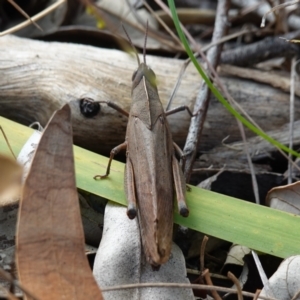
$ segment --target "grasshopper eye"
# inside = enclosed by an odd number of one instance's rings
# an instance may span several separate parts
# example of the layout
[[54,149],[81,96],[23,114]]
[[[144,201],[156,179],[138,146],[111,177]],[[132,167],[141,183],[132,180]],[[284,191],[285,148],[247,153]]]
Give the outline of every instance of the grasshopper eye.
[[132,75],[132,82],[135,78],[137,73],[137,71],[136,69]]

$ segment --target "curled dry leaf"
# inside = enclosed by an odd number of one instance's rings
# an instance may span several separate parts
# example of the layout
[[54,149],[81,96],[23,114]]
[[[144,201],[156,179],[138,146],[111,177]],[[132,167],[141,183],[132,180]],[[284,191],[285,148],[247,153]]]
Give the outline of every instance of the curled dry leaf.
[[[241,272],[238,279],[241,288],[243,288],[248,279],[249,271],[248,265],[247,264],[244,260],[245,256],[250,253],[250,249],[247,247],[241,245],[233,244],[230,248],[225,262],[222,270],[222,274],[227,274],[229,270],[233,273],[235,272],[232,270],[238,270],[237,266],[241,268]],[[233,286],[235,289],[235,284]]]
[[[16,179],[15,184],[11,181],[11,185],[6,185],[7,189],[2,195],[0,190],[0,206],[1,208],[11,205],[17,204],[19,202],[21,190],[21,184],[25,179],[29,171],[33,155],[41,135],[41,131],[35,131],[32,135],[28,140],[24,146],[19,154],[17,160],[18,164],[13,160],[9,158],[11,166],[15,166],[13,171],[10,167],[10,172],[16,172],[19,167],[22,173],[21,180]],[[7,172],[8,162],[4,164],[0,161],[1,171],[0,178],[0,188],[1,190],[1,177],[5,177],[5,181],[11,180],[10,175]],[[7,217],[4,216],[5,214],[3,210],[2,215],[4,219],[0,217],[1,221],[5,220],[11,224],[7,224],[13,232],[13,235],[15,235],[15,220],[11,216]],[[6,212],[11,210],[11,208],[6,208],[5,210]],[[23,168],[20,166],[22,164]],[[1,211],[0,214],[1,217]]]
[[266,198],[266,204],[275,209],[281,210],[294,214],[299,215],[300,213],[300,182],[296,182],[296,183],[291,184],[274,188],[269,191]]
[[16,260],[20,282],[39,299],[102,299],[101,293],[93,277],[84,253],[84,238],[74,174],[74,161],[72,143],[71,112],[68,104],[53,115],[42,136],[34,157],[31,168],[25,183],[20,203],[19,216],[17,230]]
[[[147,262],[142,250],[140,235],[140,230],[137,218],[130,220],[126,214],[126,208],[112,202],[108,202],[105,209],[103,235],[94,263],[93,273],[99,286],[103,287],[137,283],[157,282],[190,283],[186,276],[186,271],[184,257],[181,251],[177,245],[173,244],[170,260],[162,265],[159,271],[153,271],[151,267]],[[173,299],[194,299],[192,289],[158,288],[149,288],[135,289],[105,292],[105,300],[124,299],[154,300]]]
[[[276,297],[276,298],[281,300],[300,299],[299,293],[300,287],[300,256],[299,255],[295,256],[291,256],[282,262],[278,269],[269,280],[271,290]],[[267,294],[264,288],[259,296],[266,296]],[[298,296],[294,296],[298,293]],[[259,297],[258,299],[263,299]]]
[[20,189],[22,180],[22,166],[16,162],[13,158],[0,154],[0,165],[1,169],[0,176],[0,207],[8,204],[15,199],[19,198]]
[[244,256],[250,253],[250,249],[247,247],[241,245],[233,244],[230,248],[225,262],[224,265],[231,264],[242,266],[244,265],[244,259],[243,261]]

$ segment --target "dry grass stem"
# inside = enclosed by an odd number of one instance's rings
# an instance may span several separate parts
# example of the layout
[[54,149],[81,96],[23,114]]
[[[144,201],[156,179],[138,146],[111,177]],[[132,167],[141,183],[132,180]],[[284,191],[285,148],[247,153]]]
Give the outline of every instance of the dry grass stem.
[[37,28],[42,31],[44,30],[37,24],[37,23],[33,21],[29,15],[20,7],[17,3],[12,0],[7,0],[10,4],[16,8],[16,10],[17,10],[26,18],[31,21],[32,24]]
[[[294,120],[295,114],[294,110],[295,100],[295,86],[296,70],[296,66],[298,62],[299,64],[299,60],[296,60],[296,57],[293,57],[292,62],[291,70],[290,83],[290,119],[289,140],[289,148],[292,149],[293,147],[294,127]],[[290,152],[289,154],[288,169],[288,184],[291,184],[293,179],[292,176],[292,166],[291,162],[292,160],[292,156]]]
[[265,27],[265,22],[267,15],[268,15],[273,12],[275,12],[275,11],[286,7],[289,6],[296,4],[300,1],[298,0],[294,1],[293,1],[285,3],[280,4],[275,6],[264,14],[262,20],[261,25],[259,26],[264,27]]
[[268,279],[263,268],[260,260],[256,252],[252,250],[251,249],[252,256],[254,260],[259,274],[265,290],[267,295],[271,297],[274,297],[273,291],[272,290]]
[[244,151],[246,154],[247,159],[251,175],[252,186],[256,204],[260,204],[260,199],[259,194],[258,185],[256,177],[254,168],[250,154],[250,152],[248,146],[247,140],[243,124],[238,120],[236,118],[238,126],[239,127],[243,142],[244,147]]
[[[142,283],[138,284],[134,284],[122,285],[106,287],[101,287],[101,290],[104,294],[104,292],[120,290],[124,289],[143,288],[155,287],[155,288],[159,287],[164,288],[190,288],[198,290],[207,290],[209,291],[214,290],[227,293],[232,293],[237,294],[237,290],[235,289],[216,286],[209,286],[201,284],[192,284],[172,283]],[[250,297],[254,297],[255,295],[254,293],[246,292],[242,291],[242,295]],[[266,300],[280,300],[280,299],[268,297],[260,296],[261,299]]]
[[[190,34],[182,24],[180,21],[180,25],[184,33],[189,40],[191,44],[195,47],[197,47],[194,49],[200,48],[199,45],[198,45]],[[163,10],[172,18],[172,15],[169,8],[165,3],[160,0],[154,0],[161,8]]]
[[0,32],[0,37],[9,34],[11,34],[19,30],[24,28],[29,25],[33,23],[31,22],[35,22],[42,18],[54,10],[59,6],[65,2],[67,1],[65,0],[59,0],[53,4],[34,16],[29,20],[23,22],[17,25],[2,32]]
[[[202,48],[202,51],[205,52],[209,50],[211,48],[231,40],[238,37],[242,36],[247,33],[252,32],[252,30],[243,30],[229,35],[227,35],[222,38],[207,45]],[[183,76],[187,68],[191,61],[190,57],[186,59],[181,68],[175,84],[171,94],[170,98],[166,107],[167,112],[170,108],[172,101],[173,98],[180,85]],[[197,59],[200,55],[201,56],[199,52],[195,52],[194,54]],[[257,30],[253,30],[254,33]]]
[[[209,271],[207,268],[203,273],[203,275],[205,279],[206,284],[210,286],[213,286],[213,283],[210,276]],[[222,300],[222,299],[216,290],[211,290],[211,293],[214,299],[217,300]]]
[[259,290],[256,290],[256,292],[253,298],[253,300],[257,300],[261,291],[262,290],[257,289]]
[[178,45],[180,47],[182,47],[181,41],[180,40],[168,26],[161,18],[161,17],[156,14],[156,13],[151,7],[145,0],[142,0],[143,4],[148,10],[155,18],[161,25],[170,35]]
[[205,264],[205,251],[207,242],[209,238],[205,235],[203,238],[201,246],[200,255],[200,273],[202,274],[204,270]]

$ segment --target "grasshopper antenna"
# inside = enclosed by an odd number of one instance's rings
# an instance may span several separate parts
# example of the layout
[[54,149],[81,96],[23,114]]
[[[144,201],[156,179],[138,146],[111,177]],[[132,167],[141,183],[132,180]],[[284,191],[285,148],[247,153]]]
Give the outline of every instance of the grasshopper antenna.
[[144,43],[143,56],[144,63],[146,64],[146,46],[147,42],[148,28],[148,19],[146,25],[145,39]]
[[129,42],[135,53],[138,63],[139,67],[140,65],[140,61],[136,48],[133,44],[129,36],[129,35],[126,30],[123,24],[122,23],[122,27],[127,37]]

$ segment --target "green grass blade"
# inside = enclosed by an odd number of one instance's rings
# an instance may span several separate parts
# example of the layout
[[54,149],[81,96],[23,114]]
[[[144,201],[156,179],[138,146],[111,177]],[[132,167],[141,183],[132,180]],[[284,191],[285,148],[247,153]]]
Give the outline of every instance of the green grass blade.
[[220,92],[212,83],[198,62],[194,55],[184,34],[181,28],[179,23],[179,19],[177,14],[175,5],[173,0],[168,0],[168,2],[173,18],[174,23],[178,34],[183,44],[188,55],[198,71],[201,76],[217,99],[225,106],[225,108],[241,122],[252,131],[266,140],[270,143],[284,151],[293,155],[300,158],[300,153],[293,150],[282,144],[265,133],[255,126],[236,111],[226,100]]
[[[271,254],[283,258],[300,253],[300,240],[298,237],[300,230],[300,217],[226,196],[216,193],[194,187],[193,186],[191,192],[187,192],[187,201],[190,211],[190,217],[184,218],[175,213],[174,220],[177,224],[235,243],[247,246],[258,251]],[[97,174],[104,174],[106,169],[108,158],[99,155],[81,148],[74,146],[75,166],[77,187],[86,191],[105,198],[123,205],[127,205],[123,188],[124,172],[124,164],[113,160],[110,176],[106,179],[95,181],[92,177]],[[15,153],[19,153],[21,149],[34,130],[0,117],[0,124],[3,128]],[[0,152],[6,154],[11,155],[4,139],[0,139]]]

